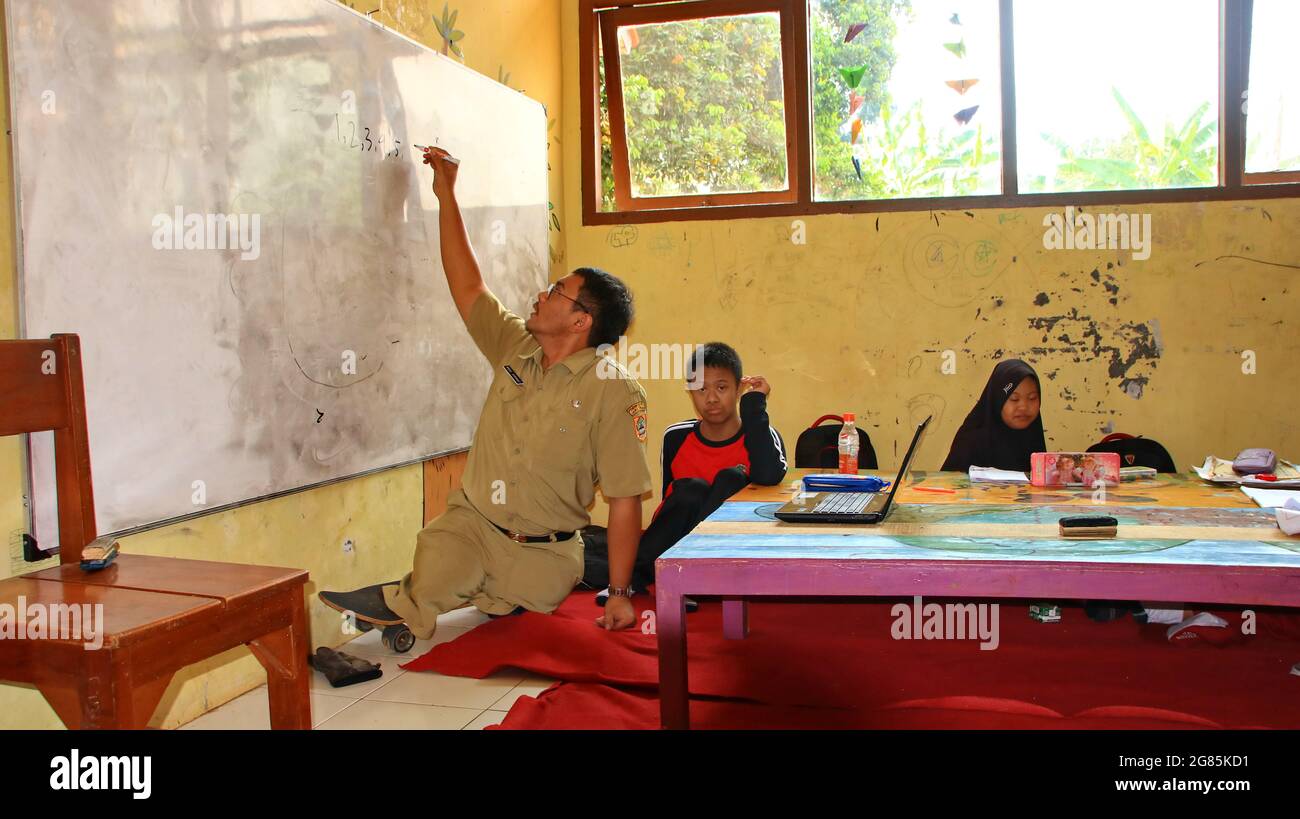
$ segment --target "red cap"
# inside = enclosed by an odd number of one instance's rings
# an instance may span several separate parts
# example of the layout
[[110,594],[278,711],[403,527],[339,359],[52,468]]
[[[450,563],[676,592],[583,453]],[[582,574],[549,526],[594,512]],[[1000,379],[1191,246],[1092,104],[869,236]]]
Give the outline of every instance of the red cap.
[[855,421],[855,417],[854,413],[845,413],[843,416],[844,423],[849,423]]

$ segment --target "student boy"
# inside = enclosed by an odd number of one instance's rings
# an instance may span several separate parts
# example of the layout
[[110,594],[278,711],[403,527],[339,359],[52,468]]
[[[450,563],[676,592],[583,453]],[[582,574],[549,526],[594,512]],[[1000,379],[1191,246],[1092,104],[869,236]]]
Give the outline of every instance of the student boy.
[[[737,351],[724,343],[714,342],[699,347],[687,366],[688,391],[698,418],[671,425],[665,430],[661,459],[663,499],[641,539],[632,576],[633,588],[643,590],[654,581],[654,561],[730,497],[750,483],[773,486],[783,480],[788,466],[782,436],[770,425],[766,406],[771,387],[762,375],[744,376]],[[596,602],[603,604],[608,592],[599,593]]]

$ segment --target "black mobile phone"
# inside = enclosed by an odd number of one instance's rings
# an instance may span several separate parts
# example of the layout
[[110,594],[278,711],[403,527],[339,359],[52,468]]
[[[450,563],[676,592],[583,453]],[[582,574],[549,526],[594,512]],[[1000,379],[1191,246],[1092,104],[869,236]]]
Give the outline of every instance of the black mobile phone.
[[1113,537],[1117,534],[1118,520],[1112,516],[1096,515],[1079,515],[1063,517],[1059,521],[1059,530],[1062,537]]

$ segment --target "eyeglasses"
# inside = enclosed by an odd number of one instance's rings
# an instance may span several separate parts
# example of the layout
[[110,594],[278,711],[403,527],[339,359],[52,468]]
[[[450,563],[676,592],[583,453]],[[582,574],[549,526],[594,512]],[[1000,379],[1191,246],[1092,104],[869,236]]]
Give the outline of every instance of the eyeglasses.
[[557,282],[548,289],[548,298],[552,296],[558,295],[572,302],[579,308],[590,315],[591,311],[581,302],[568,296],[562,290],[559,283]]

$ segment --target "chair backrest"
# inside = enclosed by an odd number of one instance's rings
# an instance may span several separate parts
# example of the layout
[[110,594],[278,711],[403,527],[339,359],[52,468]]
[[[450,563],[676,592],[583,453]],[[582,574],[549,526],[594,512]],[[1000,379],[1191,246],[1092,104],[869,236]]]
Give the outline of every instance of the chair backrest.
[[0,436],[46,431],[54,431],[56,488],[61,563],[80,563],[82,548],[96,538],[96,530],[79,337],[74,334],[57,334],[46,340],[0,340]]
[[[797,439],[795,454],[796,468],[830,469],[838,467],[838,437],[843,425],[843,417],[838,415],[823,415],[808,428],[801,433]],[[877,457],[868,435],[862,429],[856,427],[859,438],[859,451],[858,462],[859,468],[873,470],[878,469]],[[831,424],[823,425],[828,420]]]
[[1178,471],[1175,462],[1165,447],[1153,439],[1137,437],[1123,433],[1112,433],[1088,448],[1087,452],[1104,452],[1120,454],[1121,467],[1136,466],[1143,466],[1155,469],[1159,472],[1173,473]]

